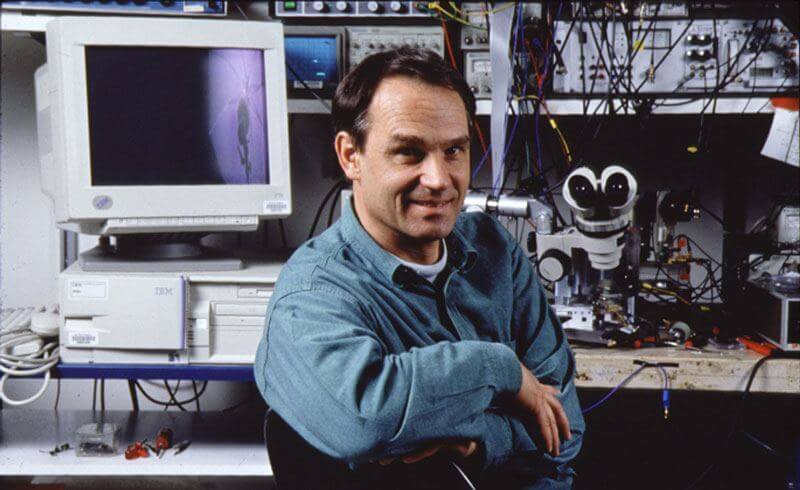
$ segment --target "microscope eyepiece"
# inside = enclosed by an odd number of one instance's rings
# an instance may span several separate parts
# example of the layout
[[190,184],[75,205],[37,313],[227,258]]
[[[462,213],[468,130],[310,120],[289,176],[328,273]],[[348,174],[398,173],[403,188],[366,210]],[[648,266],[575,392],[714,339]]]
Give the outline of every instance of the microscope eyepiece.
[[594,206],[597,200],[597,193],[594,185],[585,175],[572,175],[568,181],[568,186],[569,192],[577,205],[581,208],[588,209]]
[[607,179],[606,178],[604,192],[607,198],[607,202],[610,207],[622,207],[627,203],[630,197],[630,186],[627,177],[620,172],[612,173]]

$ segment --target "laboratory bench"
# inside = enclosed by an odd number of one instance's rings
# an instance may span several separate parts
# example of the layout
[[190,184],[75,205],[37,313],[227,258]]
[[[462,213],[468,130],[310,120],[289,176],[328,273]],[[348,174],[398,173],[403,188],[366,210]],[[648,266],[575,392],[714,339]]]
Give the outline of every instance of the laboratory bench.
[[[0,476],[127,476],[272,476],[263,437],[264,414],[256,411],[216,412],[146,411],[133,411],[49,410],[8,409],[0,411]],[[80,457],[71,449],[52,455],[48,452],[58,445],[69,443],[73,449],[76,431],[81,425],[100,422],[115,423],[118,428],[118,450],[116,456]],[[180,454],[175,455],[173,450],[169,450],[160,458],[153,456],[131,460],[125,460],[124,451],[129,443],[146,438],[152,442],[159,430],[165,427],[172,428],[175,442],[190,440],[191,444]]]
[[[749,350],[718,350],[708,349],[697,351],[674,347],[649,347],[636,349],[572,346],[576,361],[576,385],[580,388],[613,388],[636,370],[641,362],[663,365],[667,371],[672,389],[711,391],[742,391],[755,364],[762,356]],[[145,379],[247,381],[254,381],[252,365],[169,365],[71,364],[61,363],[54,370],[54,376],[64,378]],[[751,388],[753,392],[800,394],[800,359],[774,359],[764,364],[756,374]],[[660,373],[655,370],[645,370],[626,384],[626,388],[656,389],[661,387],[663,383]]]
[[[676,390],[734,392],[744,390],[751,371],[762,355],[746,349],[730,350],[708,350],[698,351],[673,347],[650,347],[635,349],[573,347],[576,360],[576,385],[580,388],[608,388],[615,387],[636,370],[641,362],[663,365],[670,380],[670,388]],[[753,381],[750,392],[781,394],[800,394],[800,359],[782,359],[769,360],[760,367]],[[654,389],[663,387],[660,371],[653,369],[645,369],[626,384],[626,388]]]
[[[250,476],[267,477],[273,475],[263,440],[263,412],[243,410],[234,414],[219,412],[115,411],[95,412],[90,411],[5,409],[0,411],[0,476],[31,475],[92,476],[169,476],[184,475],[207,476]],[[642,362],[664,366],[673,390],[705,392],[742,392],[753,367],[761,356],[748,350],[720,351],[707,350],[700,352],[677,348],[608,349],[573,346],[577,364],[576,385],[584,389],[608,389],[617,386],[639,368]],[[60,364],[54,371],[55,376],[63,378],[150,379],[194,379],[240,381],[253,381],[252,366],[202,366],[92,365]],[[77,457],[72,450],[52,456],[47,451],[64,442],[73,443],[76,429],[82,424],[101,421],[114,422],[119,428],[119,455],[111,457]],[[785,395],[800,394],[800,359],[773,359],[761,366],[752,384],[751,392]],[[185,452],[174,456],[170,450],[161,458],[151,457],[128,461],[122,454],[127,444],[146,437],[152,439],[161,427],[172,427],[176,441],[189,439],[193,442]],[[660,369],[645,369],[626,383],[625,390],[662,389],[664,384]]]

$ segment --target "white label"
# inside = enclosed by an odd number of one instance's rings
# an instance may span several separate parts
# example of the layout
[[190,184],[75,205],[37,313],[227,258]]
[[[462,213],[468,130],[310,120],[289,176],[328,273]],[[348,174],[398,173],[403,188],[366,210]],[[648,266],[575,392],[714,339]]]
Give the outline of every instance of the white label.
[[305,88],[306,84],[309,88],[318,89],[323,88],[323,81],[313,80],[305,80],[305,86],[302,81],[294,80],[294,88]]
[[796,111],[791,111],[781,108],[776,108],[774,113],[773,120],[767,139],[761,151],[762,155],[781,161],[796,167],[800,166],[800,147],[797,143],[800,136],[800,114]]
[[108,281],[104,280],[73,280],[68,281],[68,297],[71,299],[107,299],[108,295]]
[[491,73],[491,62],[488,60],[475,60],[473,63],[473,71],[479,73]]
[[76,346],[95,346],[99,344],[99,340],[97,334],[93,332],[86,331],[82,332],[68,332],[68,344]]
[[284,213],[288,212],[288,201],[280,200],[265,200],[264,203],[264,214],[271,214]]

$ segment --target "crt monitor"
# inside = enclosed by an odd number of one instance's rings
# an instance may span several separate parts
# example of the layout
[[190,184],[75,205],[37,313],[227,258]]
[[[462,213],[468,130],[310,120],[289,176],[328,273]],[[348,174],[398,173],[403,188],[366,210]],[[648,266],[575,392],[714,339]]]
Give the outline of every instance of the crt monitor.
[[344,41],[345,31],[344,27],[318,26],[285,26],[285,37],[284,42],[287,67],[287,91],[290,98],[312,99],[316,95],[325,99],[332,99],[337,86],[343,77]]
[[291,213],[291,203],[283,30],[280,23],[222,20],[65,17],[47,24],[47,63],[36,72],[37,115],[43,190],[54,199],[57,226],[69,230],[103,236],[185,232],[248,231],[256,229],[260,219],[285,217]]

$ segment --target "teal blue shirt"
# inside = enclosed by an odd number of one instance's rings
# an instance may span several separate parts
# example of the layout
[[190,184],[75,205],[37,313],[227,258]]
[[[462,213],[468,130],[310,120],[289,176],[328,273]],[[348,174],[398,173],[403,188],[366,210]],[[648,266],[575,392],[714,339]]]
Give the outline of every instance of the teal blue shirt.
[[[336,224],[298,249],[285,265],[269,305],[265,332],[258,348],[254,366],[256,382],[266,402],[309,443],[330,456],[355,463],[404,454],[435,441],[454,438],[480,441],[487,469],[537,473],[547,466],[563,471],[580,450],[584,424],[574,386],[574,360],[561,327],[528,260],[518,244],[494,218],[482,213],[462,213],[447,240],[447,266],[431,284],[377,245],[360,224],[349,205]],[[538,425],[520,418],[511,400],[521,386],[521,360],[541,382],[561,389],[560,400],[570,420],[572,439],[562,443],[560,456],[553,457],[538,448]]]

